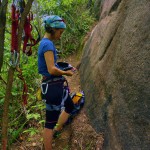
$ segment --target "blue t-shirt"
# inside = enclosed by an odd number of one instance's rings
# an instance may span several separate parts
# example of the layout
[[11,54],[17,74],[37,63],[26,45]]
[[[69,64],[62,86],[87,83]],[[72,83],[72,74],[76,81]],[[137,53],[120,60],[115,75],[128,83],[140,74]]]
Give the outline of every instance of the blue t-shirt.
[[48,71],[44,55],[45,52],[49,51],[53,51],[54,57],[54,62],[56,66],[57,67],[58,67],[56,63],[57,61],[57,54],[56,49],[52,41],[51,41],[47,38],[43,38],[40,43],[38,50],[38,70],[39,74],[40,74],[47,77],[55,77],[51,75]]

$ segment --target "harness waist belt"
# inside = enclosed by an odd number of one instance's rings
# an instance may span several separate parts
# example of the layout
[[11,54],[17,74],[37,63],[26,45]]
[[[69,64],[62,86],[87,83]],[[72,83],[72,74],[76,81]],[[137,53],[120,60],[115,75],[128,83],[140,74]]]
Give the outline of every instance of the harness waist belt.
[[61,105],[52,105],[46,104],[46,110],[50,111],[57,110],[55,111],[60,111],[61,109]]
[[[42,81],[46,82],[50,82],[61,81],[65,81],[65,77],[62,76],[62,77],[48,78],[50,77],[43,76],[43,77]],[[44,81],[45,80],[47,81]]]

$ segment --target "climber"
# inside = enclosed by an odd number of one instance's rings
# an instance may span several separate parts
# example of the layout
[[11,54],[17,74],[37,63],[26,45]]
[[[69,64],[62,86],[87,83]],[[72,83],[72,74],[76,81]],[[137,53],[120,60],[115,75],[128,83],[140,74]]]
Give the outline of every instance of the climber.
[[[66,27],[66,25],[63,19],[56,15],[51,15],[53,16],[46,16],[44,20],[45,34],[43,38],[40,42],[40,43],[38,51],[38,70],[39,74],[41,74],[43,78],[41,86],[42,94],[42,98],[45,102],[46,106],[46,119],[43,137],[44,139],[44,144],[45,150],[51,150],[52,148],[52,141],[54,133],[55,133],[61,130],[64,124],[68,119],[70,112],[74,109],[74,105],[69,94],[68,89],[64,89],[64,84],[66,80],[64,76],[63,75],[69,76],[73,76],[73,71],[69,70],[63,71],[65,70],[61,70],[57,64],[57,52],[55,46],[53,42],[56,40],[59,40]],[[63,102],[64,104],[64,108],[66,109],[61,110],[61,106]],[[65,100],[64,102],[64,98],[65,96]]]

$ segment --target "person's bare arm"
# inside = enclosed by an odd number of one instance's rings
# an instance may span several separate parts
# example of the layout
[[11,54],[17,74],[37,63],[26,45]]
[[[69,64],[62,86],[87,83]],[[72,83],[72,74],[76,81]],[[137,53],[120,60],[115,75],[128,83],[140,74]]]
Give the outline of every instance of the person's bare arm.
[[61,70],[56,67],[55,68],[54,59],[54,55],[52,51],[48,51],[44,53],[44,58],[45,56],[46,63],[48,70],[48,72],[52,75],[58,76],[63,75],[72,76],[73,74],[74,73],[70,70],[66,71]]

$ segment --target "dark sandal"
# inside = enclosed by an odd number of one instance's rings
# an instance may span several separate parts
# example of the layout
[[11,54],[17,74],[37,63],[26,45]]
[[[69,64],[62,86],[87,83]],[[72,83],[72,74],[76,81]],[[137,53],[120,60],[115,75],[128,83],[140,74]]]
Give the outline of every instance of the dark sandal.
[[53,138],[59,138],[61,134],[61,131],[58,131],[54,129],[53,131],[54,133],[53,134]]

